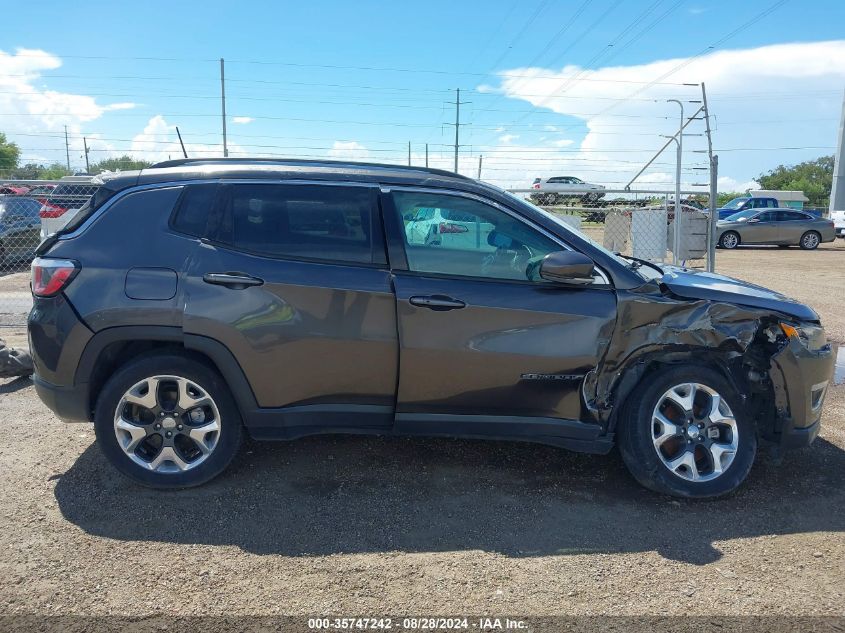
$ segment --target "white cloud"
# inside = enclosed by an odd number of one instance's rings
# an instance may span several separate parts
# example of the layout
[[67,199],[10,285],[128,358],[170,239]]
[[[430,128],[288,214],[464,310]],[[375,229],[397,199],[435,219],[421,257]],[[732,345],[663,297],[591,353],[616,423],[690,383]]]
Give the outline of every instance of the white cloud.
[[235,124],[249,124],[255,120],[253,117],[243,116],[234,116],[231,121]]
[[505,134],[501,136],[500,136],[498,140],[502,143],[504,144],[508,144],[515,140],[519,138],[519,135],[509,134]]
[[720,191],[733,192],[744,192],[748,190],[753,190],[760,189],[759,183],[753,180],[744,182],[740,182],[728,176],[723,176],[718,178],[718,188]]
[[355,141],[335,141],[332,147],[328,152],[328,156],[333,159],[342,160],[365,161],[370,159],[370,151],[363,145]]
[[[500,73],[501,84],[492,91],[531,105],[539,112],[553,112],[568,117],[559,123],[537,126],[538,130],[553,131],[587,127],[576,151],[549,157],[549,161],[535,160],[536,172],[568,164],[587,166],[586,161],[604,168],[593,174],[594,181],[625,184],[666,140],[660,137],[677,131],[679,113],[677,105],[664,102],[671,97],[687,101],[700,99],[700,88],[659,84],[647,87],[642,83],[666,75],[661,82],[705,82],[714,125],[714,145],[720,156],[720,187],[744,186],[757,175],[781,163],[789,164],[831,152],[823,148],[803,151],[723,151],[729,149],[805,146],[829,147],[834,145],[845,77],[845,40],[819,42],[780,44],[748,49],[715,51],[679,68],[685,59],[669,59],[631,66],[606,67],[594,71],[571,65],[558,70],[539,68],[515,68]],[[695,136],[685,138],[684,165],[689,167],[706,165],[706,154],[695,152],[706,148],[702,123],[696,122],[686,130]],[[673,181],[675,153],[670,146],[639,182],[665,182],[665,178],[648,173],[668,173]],[[706,180],[706,170],[684,172],[684,186]],[[505,181],[518,179],[527,170],[518,164],[512,172],[500,172]],[[495,131],[500,136],[527,127],[526,116],[514,122],[520,127]],[[687,116],[699,105],[685,102]]]
[[572,139],[560,139],[552,142],[551,144],[556,147],[567,147],[574,144],[576,142]]

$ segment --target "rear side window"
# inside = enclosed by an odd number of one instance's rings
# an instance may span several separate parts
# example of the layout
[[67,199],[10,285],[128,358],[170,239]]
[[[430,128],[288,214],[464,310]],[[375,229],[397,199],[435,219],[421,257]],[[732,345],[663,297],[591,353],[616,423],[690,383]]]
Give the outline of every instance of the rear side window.
[[209,224],[214,219],[212,212],[214,206],[217,184],[186,185],[179,202],[172,224],[174,230],[196,237],[202,237],[208,234]]
[[369,264],[381,264],[386,262],[379,216],[377,212],[377,194],[374,188],[318,185],[233,184],[221,186],[221,224],[214,239],[246,252],[285,258]]

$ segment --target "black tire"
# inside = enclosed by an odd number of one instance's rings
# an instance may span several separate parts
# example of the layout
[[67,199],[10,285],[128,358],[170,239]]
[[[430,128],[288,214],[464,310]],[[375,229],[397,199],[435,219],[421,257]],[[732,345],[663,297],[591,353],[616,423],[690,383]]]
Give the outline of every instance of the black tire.
[[[242,437],[242,419],[229,389],[222,377],[214,370],[201,362],[177,353],[158,353],[133,360],[120,368],[105,384],[97,400],[94,423],[98,445],[106,457],[118,471],[136,483],[155,488],[166,489],[193,487],[206,483],[225,470],[239,449]],[[213,399],[219,413],[220,430],[215,446],[206,459],[191,469],[172,473],[156,472],[135,463],[124,451],[118,442],[115,430],[116,409],[125,393],[140,381],[150,377],[163,375],[181,376],[197,384]]]
[[[731,231],[726,231],[719,239],[719,247],[727,249],[734,249],[741,243],[741,239],[738,233]],[[729,236],[735,237],[735,241],[733,241]]]
[[[757,440],[754,425],[742,408],[741,401],[730,383],[719,373],[709,368],[695,365],[675,365],[666,367],[648,375],[634,391],[625,405],[619,422],[618,437],[620,451],[627,468],[639,483],[654,491],[674,496],[690,498],[706,498],[728,494],[740,486],[750,471],[756,454]],[[722,474],[706,481],[693,481],[686,479],[671,471],[658,454],[653,437],[654,420],[652,416],[663,395],[673,387],[685,383],[699,383],[716,391],[727,403],[734,415],[738,435],[736,453]]]
[[807,231],[802,236],[799,242],[800,248],[804,250],[815,250],[821,242],[821,237],[819,233],[815,231]]

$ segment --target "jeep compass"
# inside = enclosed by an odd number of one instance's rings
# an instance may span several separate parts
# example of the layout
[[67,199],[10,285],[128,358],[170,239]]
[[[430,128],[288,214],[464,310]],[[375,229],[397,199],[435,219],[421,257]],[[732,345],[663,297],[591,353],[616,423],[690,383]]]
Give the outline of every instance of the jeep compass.
[[291,439],[322,433],[443,436],[528,441],[602,455],[617,446],[632,476],[650,489],[678,496],[707,497],[731,492],[747,477],[762,439],[785,448],[809,445],[817,435],[835,354],[813,309],[766,289],[717,275],[650,263],[610,252],[552,215],[493,186],[434,169],[325,161],[245,159],[183,159],[107,178],[71,222],[40,245],[32,269],[33,307],[28,322],[38,395],[61,419],[93,423],[100,448],[117,470],[137,482],[162,489],[200,485],[225,470],[246,432],[255,439]]

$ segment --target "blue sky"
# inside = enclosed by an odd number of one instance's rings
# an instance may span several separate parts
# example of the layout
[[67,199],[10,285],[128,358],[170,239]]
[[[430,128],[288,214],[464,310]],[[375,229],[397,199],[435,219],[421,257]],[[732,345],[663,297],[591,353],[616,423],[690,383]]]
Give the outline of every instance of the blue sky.
[[[25,160],[64,160],[64,124],[72,134],[72,165],[83,166],[81,136],[88,136],[92,160],[127,153],[155,160],[176,154],[174,126],[178,125],[192,155],[221,153],[218,57],[226,57],[228,130],[231,155],[318,156],[405,163],[410,140],[414,163],[423,163],[425,143],[429,143],[431,165],[451,167],[455,87],[464,90],[461,171],[474,175],[479,153],[485,155],[483,177],[505,186],[524,185],[535,175],[570,174],[612,186],[625,182],[677,126],[678,108],[664,99],[697,100],[701,89],[678,84],[707,81],[715,127],[714,142],[720,155],[723,190],[743,186],[764,169],[832,152],[845,85],[845,9],[840,2],[684,0],[503,0],[488,2],[383,3],[379,2],[212,2],[79,3],[69,12],[66,3],[41,2],[40,13],[61,19],[19,20],[0,46],[0,128],[21,146]],[[700,182],[704,137],[685,138],[685,183]],[[664,155],[644,177],[643,183],[664,189],[673,176],[674,153]],[[774,6],[775,10],[747,27],[748,22]],[[698,135],[704,128],[697,122],[688,129]],[[687,114],[699,106],[687,102]]]

